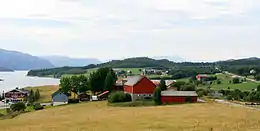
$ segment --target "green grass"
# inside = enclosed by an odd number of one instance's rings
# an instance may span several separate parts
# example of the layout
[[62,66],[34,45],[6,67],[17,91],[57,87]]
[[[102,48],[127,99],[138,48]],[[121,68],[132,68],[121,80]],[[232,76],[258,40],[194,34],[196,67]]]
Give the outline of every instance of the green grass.
[[188,78],[177,79],[176,81],[178,81],[189,82],[189,78],[190,80],[189,76]]
[[229,82],[230,80],[231,82],[233,78],[231,76],[223,74],[219,74],[221,75],[217,75],[217,76],[219,80],[220,78],[221,84],[214,83],[211,85],[200,86],[200,88],[206,88],[210,86],[211,87],[213,88],[211,89],[219,90],[224,89],[228,89],[229,86],[230,88],[231,89],[238,89],[242,91],[252,91],[252,89],[256,89],[259,84],[255,82],[249,81],[243,82],[245,83],[234,84]]

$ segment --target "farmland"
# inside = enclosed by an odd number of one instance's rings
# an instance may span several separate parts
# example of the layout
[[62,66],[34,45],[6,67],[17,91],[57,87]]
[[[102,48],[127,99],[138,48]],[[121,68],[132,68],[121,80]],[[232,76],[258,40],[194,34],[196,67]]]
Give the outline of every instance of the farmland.
[[59,86],[42,86],[38,87],[28,87],[24,89],[29,90],[33,89],[31,90],[36,91],[38,89],[40,92],[40,99],[36,102],[43,102],[41,103],[47,102],[51,102],[51,95],[59,89]]
[[[216,90],[227,89],[229,88],[235,90],[233,89],[238,89],[242,91],[252,91],[252,89],[256,89],[259,84],[255,82],[249,81],[242,82],[237,84],[233,84],[232,81],[233,78],[229,75],[221,74],[217,74],[219,75],[216,75],[221,82],[221,84],[217,84],[216,82],[211,85],[201,86],[199,87],[204,88],[206,88],[210,86],[211,88]],[[231,84],[230,82],[231,80]]]
[[260,129],[259,117],[260,113],[259,111],[252,110],[241,107],[235,107],[214,103],[177,105],[150,107],[109,107],[106,102],[96,102],[92,103],[85,103],[54,108],[23,114],[13,119],[0,121],[1,131],[17,131],[23,130],[44,131],[48,130],[63,131],[65,130],[70,131],[93,131],[91,130],[100,131],[114,131],[122,128],[125,131],[142,131],[146,130],[171,131],[220,131],[256,131]]

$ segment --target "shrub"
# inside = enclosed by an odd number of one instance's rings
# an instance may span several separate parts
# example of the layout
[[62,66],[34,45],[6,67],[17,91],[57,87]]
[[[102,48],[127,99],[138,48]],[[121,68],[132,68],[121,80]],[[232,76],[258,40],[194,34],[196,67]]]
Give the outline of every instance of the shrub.
[[157,87],[154,92],[154,101],[157,105],[161,105],[162,104],[161,99],[161,88],[159,87]]
[[192,99],[192,97],[188,96],[187,96],[185,100],[187,102],[193,102]]
[[116,92],[114,92],[110,94],[108,98],[108,102],[113,103],[122,102],[126,102],[131,101],[131,95],[129,94],[125,94],[124,92],[120,91]]
[[41,110],[45,108],[39,103],[37,103],[33,105],[33,109],[36,110]]
[[240,83],[240,79],[236,77],[237,78],[233,78],[232,82],[233,80],[233,84],[237,84]]
[[24,111],[26,108],[25,104],[21,102],[17,102],[19,103],[12,104],[10,107],[12,111]]
[[71,104],[75,103],[79,103],[79,99],[68,99],[68,103]]

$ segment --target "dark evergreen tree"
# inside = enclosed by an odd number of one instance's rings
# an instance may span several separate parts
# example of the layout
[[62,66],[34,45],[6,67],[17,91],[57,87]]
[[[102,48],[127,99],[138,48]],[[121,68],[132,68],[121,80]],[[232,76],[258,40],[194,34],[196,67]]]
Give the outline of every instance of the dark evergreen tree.
[[167,90],[167,86],[165,80],[162,79],[160,82],[159,87],[160,87],[162,91]]

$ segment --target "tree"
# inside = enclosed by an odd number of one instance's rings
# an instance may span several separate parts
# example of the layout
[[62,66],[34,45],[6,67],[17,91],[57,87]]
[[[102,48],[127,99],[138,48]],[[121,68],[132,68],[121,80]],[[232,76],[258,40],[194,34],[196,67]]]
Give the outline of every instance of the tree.
[[77,76],[75,75],[70,78],[70,82],[71,86],[70,91],[74,93],[74,100],[76,97],[77,94],[78,96],[80,86],[81,84],[80,78]]
[[217,80],[217,84],[221,84],[221,81],[219,80]]
[[78,89],[80,93],[83,93],[87,91],[88,90],[90,90],[88,82],[89,82],[88,77],[84,76],[85,75],[81,75],[77,77],[79,77],[80,84],[79,82],[79,89]]
[[233,84],[237,84],[240,83],[240,79],[237,77],[236,77],[232,79],[233,83]]
[[177,88],[178,92],[179,91],[181,90],[181,86],[186,84],[187,83],[182,81],[178,81],[174,83],[173,82],[172,86]]
[[69,92],[71,89],[71,84],[70,77],[62,77],[60,80],[60,85],[61,91],[65,93],[69,93]]
[[99,68],[96,72],[92,73],[89,77],[89,84],[91,91],[96,92],[104,91],[106,90],[105,88],[105,84],[106,78],[109,72],[111,71],[112,77],[113,75],[114,80],[117,80],[117,76],[116,75],[112,70],[111,68]]
[[160,82],[159,87],[159,89],[160,87],[162,91],[167,90],[167,88],[165,80],[162,79]]
[[259,81],[260,81],[260,74],[257,74],[255,77],[256,80]]
[[33,103],[35,100],[34,91],[32,90],[30,90],[28,98],[29,103]]
[[114,76],[115,76],[113,71],[111,70],[110,70],[107,75],[105,81],[104,90],[111,91],[116,82],[116,80]]
[[10,107],[12,111],[24,111],[26,108],[25,104],[21,102],[17,102],[19,103],[12,104]]
[[35,102],[37,99],[38,101],[40,97],[40,93],[38,89],[35,91],[34,98],[35,96]]
[[260,85],[257,86],[257,91],[260,92]]
[[183,91],[195,91],[196,89],[196,87],[192,84],[185,84],[187,85],[182,85],[180,90]]
[[157,87],[155,90],[153,96],[154,94],[154,101],[157,105],[161,105],[162,104],[161,99],[161,88]]

